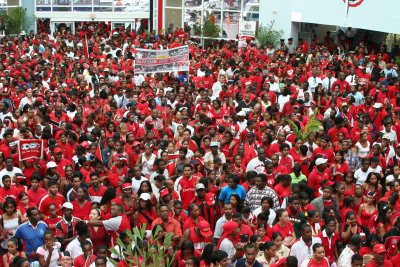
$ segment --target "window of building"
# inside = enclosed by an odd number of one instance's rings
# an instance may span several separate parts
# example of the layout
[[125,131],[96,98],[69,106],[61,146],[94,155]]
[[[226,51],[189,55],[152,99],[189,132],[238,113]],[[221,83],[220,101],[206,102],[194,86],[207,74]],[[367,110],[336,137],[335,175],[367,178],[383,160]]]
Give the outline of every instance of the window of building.
[[[184,25],[192,28],[195,35],[199,35],[199,29],[203,23],[204,17],[209,11],[215,18],[215,20],[222,30],[220,38],[236,39],[239,27],[239,21],[243,20],[246,21],[257,21],[259,18],[259,10],[260,0],[182,0],[166,0],[166,12],[164,21],[166,30],[171,30],[171,22],[173,21],[174,25]],[[182,22],[178,24],[176,21],[179,17],[172,16],[177,13],[183,14]]]

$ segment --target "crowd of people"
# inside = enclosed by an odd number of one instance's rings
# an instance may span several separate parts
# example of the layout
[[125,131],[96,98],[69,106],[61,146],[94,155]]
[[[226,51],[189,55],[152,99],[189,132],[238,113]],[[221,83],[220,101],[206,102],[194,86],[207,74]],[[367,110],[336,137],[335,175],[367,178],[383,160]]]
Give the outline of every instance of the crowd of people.
[[[203,47],[194,41],[183,28],[169,34],[158,34],[121,28],[111,29],[110,24],[89,22],[77,29],[75,34],[61,28],[52,34],[45,31],[14,37],[8,35],[0,40],[0,198],[1,208],[0,227],[2,266],[80,267],[121,266],[157,266],[153,258],[144,257],[154,250],[165,250],[162,261],[174,267],[236,267],[394,266],[400,262],[400,179],[400,96],[397,65],[398,47],[387,53],[387,47],[366,39],[356,43],[344,33],[335,41],[329,35],[311,40],[281,40],[280,44],[263,46],[251,39],[240,49],[236,41],[214,41]],[[179,47],[188,44],[190,56],[190,72],[138,74],[134,72],[135,48],[162,49]],[[18,143],[25,139],[44,140],[43,157],[19,160]],[[144,238],[130,233],[133,228],[143,230]]]

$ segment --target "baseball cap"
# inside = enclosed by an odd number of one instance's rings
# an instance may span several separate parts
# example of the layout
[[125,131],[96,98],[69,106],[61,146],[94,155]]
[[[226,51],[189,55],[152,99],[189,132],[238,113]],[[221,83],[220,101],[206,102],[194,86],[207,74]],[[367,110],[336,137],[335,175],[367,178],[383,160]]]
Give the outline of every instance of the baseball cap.
[[239,116],[246,116],[246,113],[243,111],[241,111],[236,114]]
[[388,134],[384,134],[382,137],[382,139],[386,139],[390,140],[390,135]]
[[383,107],[382,103],[375,103],[373,106],[373,108],[382,108]]
[[53,152],[56,153],[62,153],[62,149],[58,147],[57,147],[55,148],[54,148]]
[[132,184],[130,183],[124,183],[124,185],[123,183],[121,187],[122,189],[122,190],[130,188],[131,190],[132,188]]
[[210,193],[205,194],[205,198],[206,204],[210,206],[214,205],[215,201],[214,194],[210,192]]
[[205,237],[210,237],[213,233],[210,227],[210,225],[207,221],[203,220],[201,220],[198,225],[198,227],[200,231],[201,234]]
[[220,143],[219,145],[219,142],[216,142],[214,141],[210,143],[210,147],[219,147]]
[[146,201],[151,199],[151,195],[148,193],[142,193],[139,198],[140,199],[145,200]]
[[262,127],[266,127],[267,125],[268,124],[264,121],[260,122],[259,126]]
[[170,194],[169,193],[169,192],[167,188],[163,188],[165,189],[160,190],[159,194],[160,192],[160,198],[162,198]]
[[201,189],[205,190],[205,188],[204,184],[200,183],[198,183],[197,185],[196,183],[195,189],[196,191]]
[[51,161],[47,163],[46,166],[47,169],[52,168],[58,167],[57,166],[57,164],[55,162]]
[[384,245],[382,244],[376,244],[375,246],[374,244],[373,251],[374,253],[378,253],[378,254],[382,253],[386,253],[386,250]]
[[315,162],[316,166],[319,166],[327,162],[327,159],[322,158],[318,158]]
[[72,203],[68,202],[66,202],[62,205],[62,209],[65,208],[73,210],[73,206]]

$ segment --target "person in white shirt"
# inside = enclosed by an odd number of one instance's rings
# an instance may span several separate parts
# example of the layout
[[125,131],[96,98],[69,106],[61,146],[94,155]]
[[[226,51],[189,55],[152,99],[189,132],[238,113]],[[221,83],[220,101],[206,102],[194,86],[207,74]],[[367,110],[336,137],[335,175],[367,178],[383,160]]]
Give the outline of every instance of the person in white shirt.
[[307,224],[303,224],[301,227],[301,238],[292,245],[290,253],[290,256],[295,256],[298,260],[298,266],[302,266],[302,264],[305,260],[309,259],[312,255],[312,247],[317,243],[318,243],[322,244],[322,240],[318,237],[313,237],[312,234],[312,230],[311,226]]
[[221,238],[223,231],[223,225],[227,222],[232,220],[233,210],[232,205],[229,203],[225,203],[224,206],[224,215],[218,219],[215,226],[214,236],[215,241],[217,241]]
[[356,184],[362,185],[366,180],[368,176],[368,175],[371,171],[371,169],[369,168],[371,164],[371,160],[368,158],[364,158],[363,160],[362,158],[362,163],[361,168],[360,168],[354,173],[354,177],[356,180]]
[[356,75],[354,69],[352,69],[351,68],[350,73],[345,79],[350,85],[356,85]]
[[148,179],[147,178],[142,176],[141,174],[142,174],[141,168],[139,165],[135,165],[137,166],[134,166],[133,171],[134,172],[132,180],[132,188],[133,192],[137,193],[139,189],[142,182],[144,181],[148,181]]
[[226,161],[225,154],[219,150],[220,145],[219,142],[211,142],[210,146],[211,150],[211,151],[206,153],[204,157],[204,164],[205,162],[206,166],[209,166],[213,160],[217,157],[219,157],[221,160],[222,164],[226,163]]
[[320,82],[322,85],[322,79],[317,76],[317,72],[315,71],[313,71],[312,75],[309,79],[308,77],[308,88],[313,94],[315,91],[315,89],[318,85]]
[[32,94],[33,90],[32,89],[28,89],[26,92],[26,96],[22,98],[20,102],[19,109],[22,111],[25,105],[28,104],[33,105],[33,104],[35,100],[34,96],[33,98],[33,92]]
[[83,252],[81,244],[86,240],[90,242],[92,241],[89,238],[89,229],[87,225],[84,221],[80,221],[76,223],[75,227],[76,233],[77,231],[78,236],[69,243],[64,251],[68,251],[70,253],[72,261],[73,261],[79,256],[83,254]]
[[397,143],[397,135],[396,131],[393,130],[392,125],[393,127],[391,120],[384,122],[384,128],[381,132],[383,135],[389,139],[390,143]]
[[265,171],[266,152],[265,152],[264,148],[258,148],[257,151],[258,156],[254,158],[249,161],[246,168],[246,172],[252,171],[256,171],[258,173],[264,173]]
[[337,261],[337,267],[350,267],[352,266],[351,261],[353,255],[360,249],[362,241],[362,237],[358,234],[351,236],[350,242],[342,252],[339,257]]
[[224,85],[226,80],[226,78],[225,74],[220,74],[219,77],[218,81],[213,84],[212,88],[213,94],[212,93],[212,98],[215,99],[219,98],[219,95],[222,90],[222,85]]
[[336,78],[332,76],[332,72],[328,72],[327,77],[326,77],[322,80],[322,84],[323,88],[329,91],[330,91],[333,84],[337,79]]
[[219,250],[225,251],[228,255],[228,259],[229,261],[228,266],[231,267],[235,266],[236,262],[237,258],[238,260],[240,250],[243,249],[244,244],[240,243],[236,244],[235,246],[231,240],[233,240],[239,236],[240,232],[240,231],[239,227],[237,223],[233,221],[228,221],[230,222],[226,222],[223,226],[223,233],[219,242],[217,246]]
[[3,177],[7,175],[10,177],[11,177],[12,182],[14,180],[13,177],[17,175],[15,174],[21,174],[23,173],[21,169],[13,166],[13,160],[10,156],[10,158],[7,158],[5,161],[6,168],[0,171],[0,187],[3,187]]

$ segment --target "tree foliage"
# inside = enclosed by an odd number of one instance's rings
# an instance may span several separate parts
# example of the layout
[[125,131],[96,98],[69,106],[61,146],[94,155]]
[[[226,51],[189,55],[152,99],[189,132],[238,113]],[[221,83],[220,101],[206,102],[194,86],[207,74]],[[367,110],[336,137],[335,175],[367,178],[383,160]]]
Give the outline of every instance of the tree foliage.
[[[169,254],[167,252],[171,250],[173,233],[167,233],[160,237],[159,233],[160,231],[160,227],[157,228],[154,235],[151,240],[147,240],[146,235],[146,224],[142,224],[141,228],[135,227],[131,231],[127,231],[127,235],[131,241],[127,246],[119,237],[117,243],[121,249],[118,251],[114,248],[110,249],[111,253],[118,255],[119,258],[122,258],[129,267],[157,267],[161,266],[166,267],[171,267],[173,262],[174,255]],[[116,267],[117,263],[113,260],[111,260]]]
[[220,37],[221,29],[221,27],[220,26],[216,24],[216,17],[211,13],[207,11],[203,21],[203,36],[206,37]]
[[20,6],[21,7],[10,8],[8,9],[8,13],[1,13],[0,16],[0,20],[4,23],[6,32],[10,34],[18,34],[22,32],[20,31],[28,31],[29,27],[33,24],[34,20],[34,18],[33,17],[29,17],[27,14],[26,8],[24,8]]
[[272,21],[267,25],[266,26],[262,25],[260,26],[257,31],[256,37],[259,43],[264,46],[271,45],[275,46],[278,45],[281,38],[283,34],[283,31],[281,30],[278,31],[273,29],[274,21]]
[[316,109],[309,119],[307,123],[304,127],[299,129],[297,125],[291,120],[290,119],[286,119],[287,123],[290,125],[293,132],[297,137],[303,141],[305,141],[310,134],[319,131],[322,124],[319,120],[316,119],[316,114],[318,114],[318,109]]

